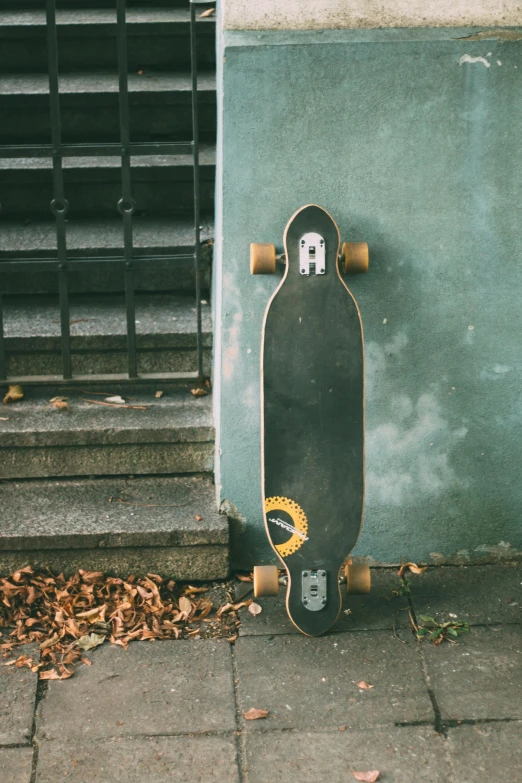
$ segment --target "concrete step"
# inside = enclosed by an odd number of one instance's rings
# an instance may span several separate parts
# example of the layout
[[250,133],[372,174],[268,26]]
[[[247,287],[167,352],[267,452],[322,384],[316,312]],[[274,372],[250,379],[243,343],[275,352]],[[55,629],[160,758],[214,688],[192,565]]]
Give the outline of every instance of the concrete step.
[[[191,78],[189,72],[145,71],[141,74],[129,73],[129,98],[130,132],[132,141],[185,141],[192,138],[191,98]],[[120,141],[118,77],[116,70],[60,74],[60,101],[63,143],[99,143]],[[48,76],[44,73],[3,75],[0,81],[0,144],[51,143]],[[200,137],[202,141],[215,141],[216,118],[215,73],[205,70],[200,75],[198,86]]]
[[[197,370],[197,338],[195,301],[193,297],[168,294],[137,294],[136,299],[136,321],[139,373],[191,372]],[[60,315],[58,297],[38,296],[5,297],[4,304],[4,329],[8,376],[19,377],[34,375],[59,375],[61,371]],[[126,373],[126,323],[125,300],[123,295],[75,295],[70,299],[70,323],[73,373],[80,375],[118,373]],[[205,373],[210,376],[212,329],[209,303],[207,299],[202,306],[202,319]]]
[[[153,217],[137,215],[133,221],[134,256],[151,258],[151,266],[135,273],[136,290],[159,291],[194,291],[194,276],[193,263],[160,261],[156,259],[169,254],[194,253],[194,222],[187,217]],[[70,291],[75,292],[115,292],[124,290],[123,265],[105,263],[104,258],[123,258],[123,233],[121,216],[109,218],[67,219],[67,256],[72,259],[85,258],[100,259],[91,261],[79,270],[71,271],[68,276]],[[0,274],[3,293],[48,293],[58,291],[57,273],[50,271],[9,271],[8,259],[40,258],[56,257],[56,227],[54,219],[34,220],[29,219],[2,220],[0,235]],[[201,240],[205,243],[202,249],[202,288],[208,290],[210,286],[210,275],[213,228],[212,217],[202,216]]]
[[112,478],[73,480],[39,480],[0,482],[0,573],[9,573],[26,564],[70,573],[78,569],[101,570],[120,576],[153,572],[181,580],[205,580],[225,578],[228,572],[228,519],[216,511],[215,488],[207,475],[193,475],[180,477]]
[[[211,396],[196,397],[191,394],[189,384],[170,387],[159,383],[155,387],[124,388],[108,382],[98,395],[95,390],[66,389],[61,386],[39,389],[26,387],[24,400],[3,407],[0,425],[0,479],[76,476],[210,472],[213,467],[214,437]],[[105,397],[119,394],[135,406],[144,406],[145,410],[99,405],[85,400],[104,401]],[[70,410],[55,410],[49,401],[56,395],[67,395]],[[155,392],[159,387],[165,394],[161,399],[155,399]]]
[[[193,160],[191,155],[163,156],[135,156],[131,160],[132,193],[136,204],[136,213],[140,215],[153,214],[157,216],[187,214],[193,214]],[[63,160],[65,195],[69,203],[68,217],[118,216],[117,204],[122,195],[121,159],[114,157],[74,157]],[[53,197],[53,179],[52,160],[43,158],[15,159],[0,159],[0,191],[2,195],[2,214],[8,218],[19,215],[41,217],[50,215],[50,203]],[[200,153],[200,208],[212,212],[214,203],[215,159],[215,146],[203,144]]]
[[[190,12],[187,2],[183,7],[159,7],[144,5],[128,8],[126,25],[129,69],[135,71],[146,68],[172,70],[190,67]],[[89,7],[85,1],[80,8],[58,9],[56,18],[58,30],[58,57],[60,70],[82,70],[92,68],[117,69],[116,29],[116,9],[113,1],[108,8]],[[40,8],[25,8],[0,9],[0,73],[47,72],[46,15],[40,4]],[[210,17],[198,20],[198,67],[208,69],[215,67],[215,20]]]

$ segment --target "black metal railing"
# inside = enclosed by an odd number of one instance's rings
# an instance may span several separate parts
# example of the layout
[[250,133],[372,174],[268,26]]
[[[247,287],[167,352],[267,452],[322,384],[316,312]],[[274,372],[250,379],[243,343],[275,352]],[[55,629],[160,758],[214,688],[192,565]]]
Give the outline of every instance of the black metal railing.
[[[58,39],[56,16],[56,0],[46,0],[47,43],[51,131],[51,144],[0,145],[0,158],[52,158],[53,192],[50,208],[55,218],[56,234],[56,253],[51,257],[1,259],[0,267],[0,382],[33,384],[114,381],[133,382],[157,380],[168,381],[203,378],[203,354],[201,298],[200,187],[199,152],[197,41],[196,21],[199,7],[212,7],[216,3],[208,0],[190,0],[190,43],[192,102],[192,139],[179,142],[131,142],[130,129],[127,50],[126,0],[116,0],[117,51],[119,84],[119,109],[120,141],[108,143],[62,143],[59,82]],[[164,268],[165,263],[174,264],[193,263],[196,312],[196,365],[193,370],[184,372],[140,373],[138,369],[138,348],[136,335],[135,272],[157,266]],[[194,239],[193,252],[135,256],[133,244],[133,217],[136,207],[132,194],[131,158],[136,155],[191,155],[193,164],[193,195]],[[69,273],[86,268],[89,263],[119,265],[124,275],[127,347],[127,373],[116,373],[79,375],[73,373],[70,326]],[[57,273],[60,320],[62,375],[8,376],[1,284],[1,272],[32,272],[53,271]],[[115,256],[70,258],[67,249],[67,217],[69,206],[64,187],[63,159],[75,156],[121,156],[121,197],[116,206],[122,217],[123,253]]]

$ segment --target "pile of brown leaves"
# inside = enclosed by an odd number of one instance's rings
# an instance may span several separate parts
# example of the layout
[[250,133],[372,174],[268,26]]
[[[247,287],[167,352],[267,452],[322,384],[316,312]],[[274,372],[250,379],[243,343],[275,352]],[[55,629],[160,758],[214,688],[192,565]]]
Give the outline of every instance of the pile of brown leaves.
[[26,666],[39,673],[40,679],[68,679],[74,672],[74,666],[80,662],[91,665],[85,653],[107,641],[126,648],[131,641],[165,639],[223,637],[235,641],[238,624],[236,611],[251,601],[235,604],[228,601],[216,608],[208,596],[209,587],[181,585],[152,573],[142,578],[132,575],[125,579],[106,576],[101,572],[79,571],[67,580],[63,574],[56,576],[48,570],[35,572],[30,566],[17,571],[7,578],[0,578],[0,628],[15,628],[8,634],[6,643],[0,643],[0,652],[6,657],[12,657],[18,645],[30,642],[39,644],[40,654],[36,659],[23,654],[3,665]]

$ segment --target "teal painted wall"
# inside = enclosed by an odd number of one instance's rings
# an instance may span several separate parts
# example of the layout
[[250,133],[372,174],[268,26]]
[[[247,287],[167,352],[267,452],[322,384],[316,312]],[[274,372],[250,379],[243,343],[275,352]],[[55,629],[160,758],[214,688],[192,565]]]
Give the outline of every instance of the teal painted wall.
[[254,241],[281,244],[284,225],[296,209],[310,201],[324,206],[338,222],[344,240],[367,240],[371,254],[370,273],[347,281],[359,304],[365,329],[367,401],[367,480],[365,522],[355,553],[385,564],[404,558],[427,562],[494,561],[522,551],[521,421],[522,217],[522,41],[461,40],[473,30],[439,30],[225,33],[221,41],[219,86],[220,116],[215,286],[215,410],[218,435],[217,478],[219,498],[232,517],[236,567],[274,560],[263,533],[260,481],[259,359],[262,316],[280,276],[252,277],[249,272],[249,244]]

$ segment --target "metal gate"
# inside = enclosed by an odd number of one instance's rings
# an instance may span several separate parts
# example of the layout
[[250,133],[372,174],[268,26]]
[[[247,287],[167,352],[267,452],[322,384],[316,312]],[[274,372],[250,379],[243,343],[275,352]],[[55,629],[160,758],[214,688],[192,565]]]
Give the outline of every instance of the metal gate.
[[[3,322],[2,290],[0,286],[0,381],[29,384],[98,382],[106,380],[137,383],[154,380],[171,381],[203,378],[203,357],[201,299],[200,196],[198,112],[197,90],[198,86],[196,19],[198,7],[214,5],[208,0],[190,0],[190,47],[192,102],[192,139],[179,142],[131,142],[130,136],[126,12],[126,0],[116,0],[117,50],[119,89],[119,115],[120,141],[106,144],[93,143],[67,144],[62,143],[59,83],[56,0],[46,0],[47,44],[50,100],[51,144],[0,145],[0,158],[52,158],[53,196],[50,206],[56,225],[56,253],[49,257],[3,259],[0,266],[7,271],[55,271],[58,279],[62,370],[61,375],[34,375],[22,377],[8,377]],[[193,263],[194,269],[197,338],[196,365],[190,372],[139,373],[136,334],[135,295],[135,273],[141,268],[149,268],[166,264]],[[136,206],[132,193],[131,157],[137,155],[192,155],[194,180],[193,189],[193,254],[172,254],[135,257],[133,246],[133,216]],[[127,373],[75,375],[72,369],[68,272],[101,262],[120,266],[124,277],[127,347]],[[116,207],[122,216],[123,250],[120,256],[69,258],[67,248],[67,217],[69,205],[64,187],[63,160],[68,157],[101,155],[121,157],[121,196]]]

